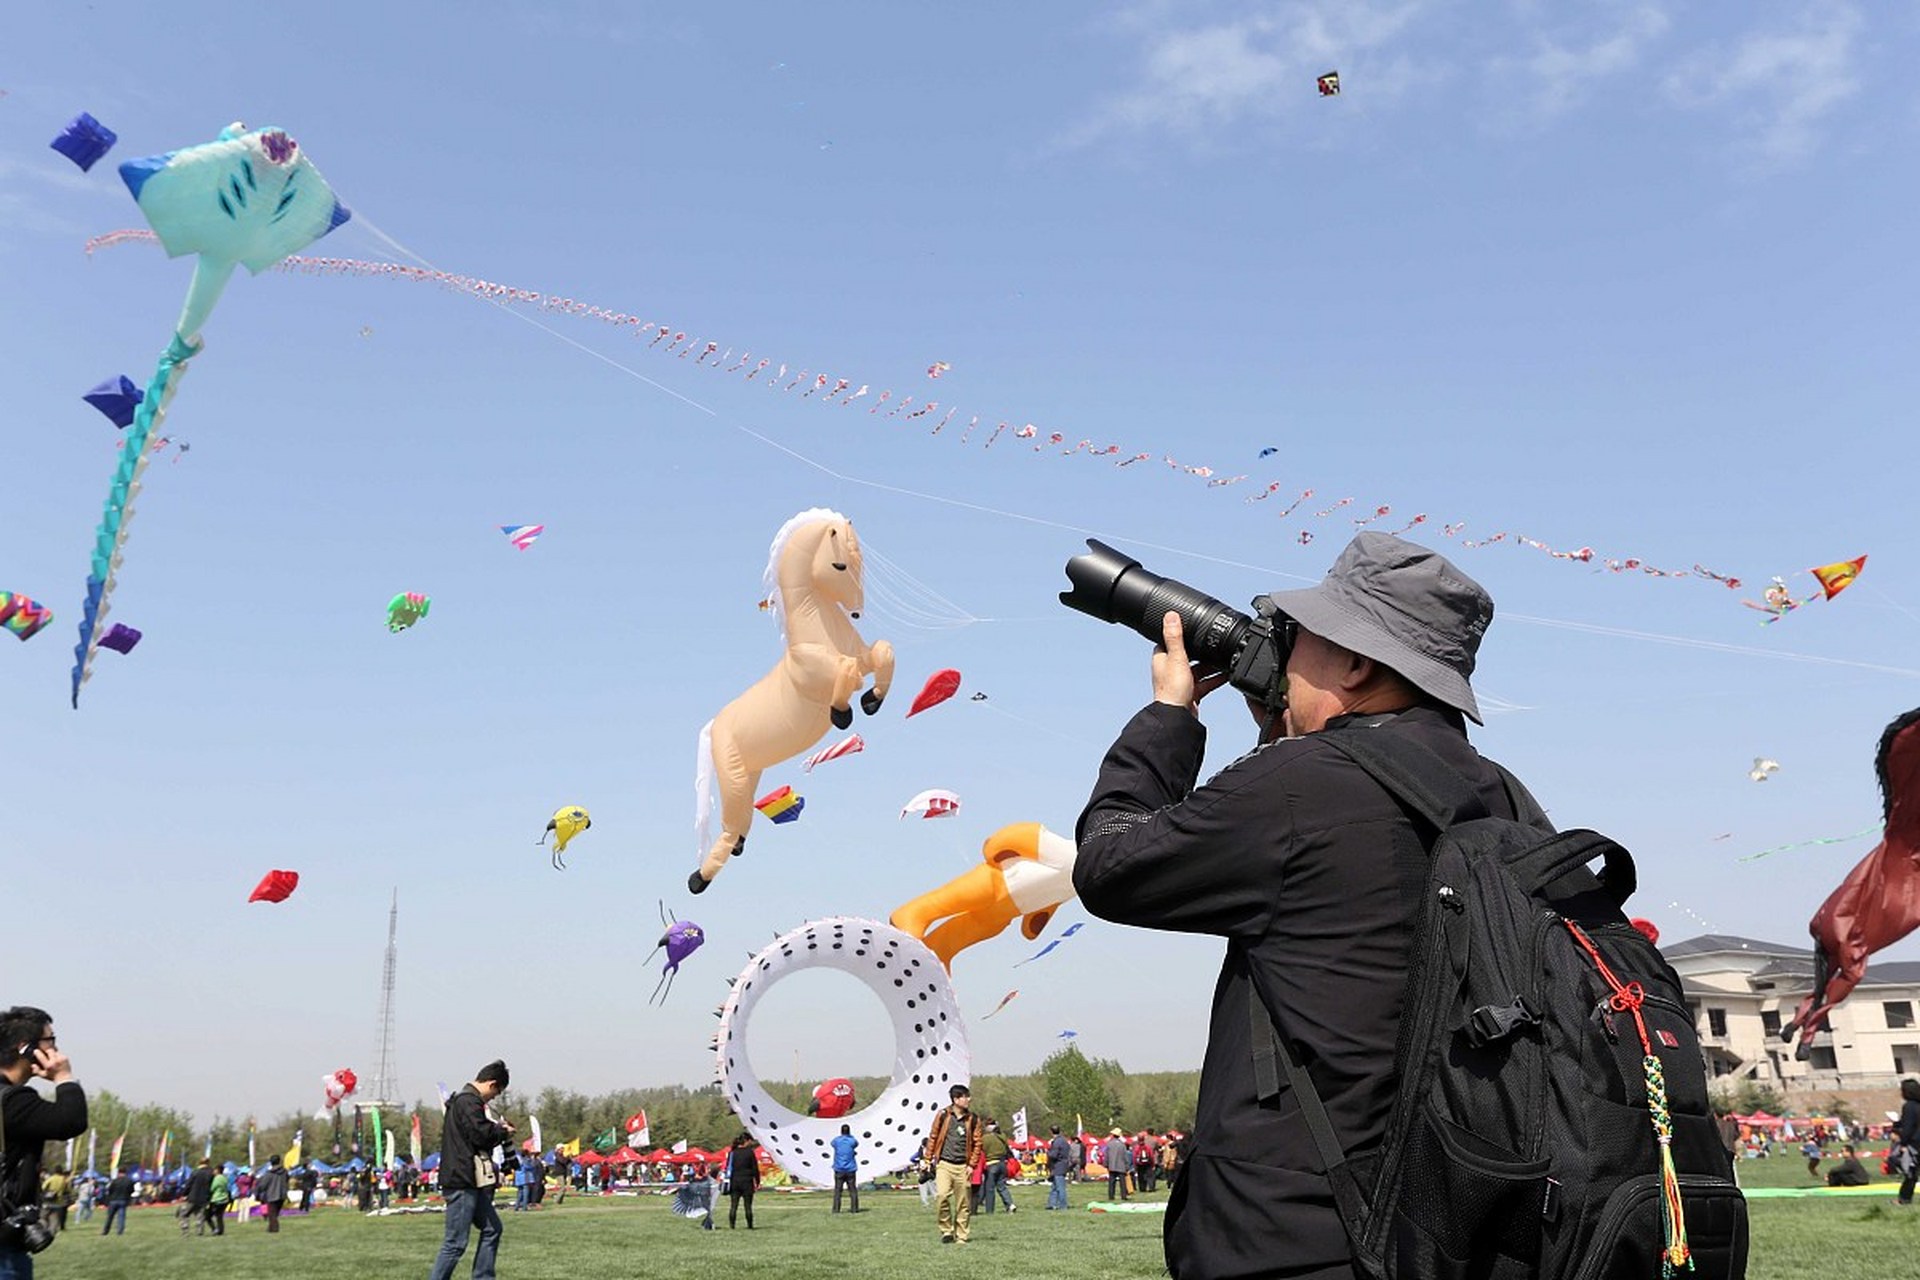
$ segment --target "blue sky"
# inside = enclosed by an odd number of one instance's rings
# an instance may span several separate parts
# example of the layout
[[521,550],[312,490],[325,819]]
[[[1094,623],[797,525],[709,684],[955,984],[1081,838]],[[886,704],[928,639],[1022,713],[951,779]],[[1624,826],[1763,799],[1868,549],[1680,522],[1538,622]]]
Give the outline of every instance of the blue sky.
[[[1870,756],[1881,726],[1920,699],[1920,569],[1912,555],[1915,136],[1915,17],[1862,5],[1331,3],[1018,7],[510,5],[337,5],[323,21],[260,23],[225,5],[15,5],[0,73],[0,337],[10,401],[0,460],[11,493],[0,584],[51,605],[56,624],[0,656],[15,745],[6,778],[8,895],[32,912],[3,994],[50,1007],[85,1079],[209,1115],[315,1105],[324,1072],[371,1067],[387,898],[401,897],[398,1075],[412,1096],[504,1054],[527,1087],[703,1082],[712,1009],[752,948],[815,915],[884,915],[969,866],[994,827],[1030,818],[1070,830],[1106,742],[1148,693],[1146,643],[1060,608],[1061,564],[1092,534],[1230,602],[1320,576],[1363,513],[1387,504],[1489,587],[1500,607],[1476,683],[1494,712],[1475,740],[1526,778],[1562,824],[1606,829],[1639,856],[1639,909],[1675,939],[1713,928],[1789,942],[1867,842],[1738,860],[1777,843],[1861,830],[1879,814]],[[77,714],[65,705],[74,623],[116,436],[77,396],[116,371],[146,380],[191,273],[149,244],[82,254],[87,237],[141,222],[112,165],[211,138],[232,119],[287,127],[357,215],[314,252],[431,265],[655,319],[726,347],[873,387],[857,407],[828,406],[697,367],[589,318],[503,309],[417,282],[276,273],[233,282],[166,424],[193,452],[150,470],[113,614],[147,633],[135,655],[102,654]],[[899,647],[901,693],[862,729],[870,749],[805,777],[806,818],[766,828],[704,898],[687,898],[694,734],[779,654],[756,600],[769,537],[810,505],[846,510],[871,546],[940,600],[872,610],[862,629]],[[976,1016],[1014,987],[1022,996],[973,1035],[977,1070],[1028,1070],[1072,1027],[1088,1049],[1140,1069],[1197,1066],[1218,944],[1093,924],[1039,965],[1013,936],[962,955],[954,979]],[[751,1048],[768,1076],[885,1071],[881,1013],[850,981],[805,974],[761,1010]],[[1738,603],[1773,575],[1870,552],[1857,588],[1767,628]],[[1753,589],[1607,573],[1510,546],[1458,546],[1504,529],[1560,546],[1741,575]],[[647,1007],[660,898],[709,931],[664,1008]],[[83,108],[121,133],[110,160],[82,176],[45,143]],[[1000,420],[1154,455],[1132,468],[985,437]],[[533,841],[558,804],[586,804],[596,820],[557,874]],[[908,723],[904,704],[930,671],[963,670],[963,698]],[[904,824],[899,805],[931,785],[962,794],[958,819]],[[428,621],[390,636],[383,604],[404,589],[433,595]],[[1212,712],[1216,766],[1250,739],[1237,706]],[[280,908],[243,901],[269,867],[305,877]],[[881,389],[943,404],[925,420],[864,412]],[[1213,488],[1158,461],[1166,456],[1248,480]],[[523,555],[495,527],[537,521],[550,531]],[[1313,77],[1337,67],[1345,92],[1322,100]]]

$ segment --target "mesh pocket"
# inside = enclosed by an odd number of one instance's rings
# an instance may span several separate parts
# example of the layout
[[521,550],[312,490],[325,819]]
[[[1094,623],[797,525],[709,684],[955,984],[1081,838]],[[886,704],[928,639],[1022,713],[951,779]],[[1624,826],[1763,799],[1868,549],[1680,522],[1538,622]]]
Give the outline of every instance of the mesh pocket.
[[1388,1274],[1408,1280],[1456,1280],[1530,1275],[1538,1260],[1542,1207],[1549,1161],[1528,1161],[1430,1112],[1423,1112],[1408,1136],[1400,1178],[1400,1191],[1386,1243]]

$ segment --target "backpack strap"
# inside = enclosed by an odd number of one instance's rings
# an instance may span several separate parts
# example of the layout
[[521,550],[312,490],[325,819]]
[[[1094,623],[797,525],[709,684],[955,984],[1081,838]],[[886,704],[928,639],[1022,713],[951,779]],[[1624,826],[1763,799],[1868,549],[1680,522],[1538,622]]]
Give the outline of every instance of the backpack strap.
[[[1371,730],[1377,727],[1377,722],[1315,735],[1360,766],[1394,798],[1437,833],[1462,822],[1490,816],[1487,807],[1467,779],[1432,750],[1418,742],[1401,736],[1389,741]],[[1525,797],[1537,812],[1538,806],[1529,794]]]

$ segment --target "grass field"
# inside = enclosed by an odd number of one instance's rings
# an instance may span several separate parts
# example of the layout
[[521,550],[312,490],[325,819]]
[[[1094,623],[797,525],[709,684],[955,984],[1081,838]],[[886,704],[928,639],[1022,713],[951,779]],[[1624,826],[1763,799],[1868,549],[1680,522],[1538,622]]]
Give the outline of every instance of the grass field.
[[[832,1216],[826,1194],[761,1194],[756,1204],[756,1230],[727,1230],[722,1214],[713,1233],[672,1215],[667,1197],[579,1197],[526,1214],[505,1213],[499,1272],[509,1280],[670,1275],[691,1280],[806,1280],[813,1277],[907,1279],[925,1275],[1003,1280],[1048,1276],[1149,1277],[1162,1275],[1159,1214],[1101,1215],[1086,1211],[1095,1188],[1075,1186],[1071,1213],[1044,1213],[1044,1187],[1016,1188],[1020,1213],[975,1217],[972,1243],[964,1248],[940,1244],[931,1216],[913,1192],[865,1193],[862,1214]],[[36,1261],[39,1280],[149,1280],[165,1276],[202,1280],[288,1280],[292,1277],[425,1277],[442,1236],[438,1214],[368,1218],[344,1209],[321,1209],[308,1219],[287,1219],[279,1236],[268,1236],[260,1223],[230,1227],[225,1238],[182,1238],[168,1209],[135,1209],[125,1236],[100,1237],[101,1215],[72,1229]],[[1751,1204],[1754,1248],[1748,1275],[1755,1280],[1887,1280],[1920,1275],[1920,1210],[1894,1208],[1887,1197],[1770,1199]],[[1777,1158],[1743,1163],[1742,1178],[1750,1186],[1812,1186],[1801,1160]],[[468,1275],[472,1248],[455,1275]]]

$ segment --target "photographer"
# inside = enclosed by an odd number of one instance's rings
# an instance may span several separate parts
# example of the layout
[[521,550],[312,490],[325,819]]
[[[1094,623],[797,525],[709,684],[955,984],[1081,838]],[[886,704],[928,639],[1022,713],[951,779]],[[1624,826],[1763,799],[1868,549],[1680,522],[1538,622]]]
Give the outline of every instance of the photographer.
[[481,1068],[474,1080],[452,1095],[446,1104],[439,1181],[445,1203],[445,1236],[431,1273],[431,1280],[448,1280],[465,1251],[472,1228],[477,1224],[481,1233],[473,1264],[474,1280],[493,1280],[502,1224],[492,1201],[500,1178],[489,1153],[510,1138],[513,1126],[493,1122],[485,1108],[508,1088],[509,1073],[505,1062],[496,1060]]
[[[0,1013],[0,1077],[5,1081],[0,1097],[0,1133],[4,1133],[4,1154],[0,1156],[0,1280],[32,1280],[32,1255],[51,1244],[52,1235],[40,1221],[41,1159],[44,1142],[78,1137],[88,1128],[86,1097],[80,1085],[73,1080],[69,1059],[59,1051],[49,1013],[33,1007],[12,1007]],[[55,1087],[52,1101],[47,1100],[27,1084],[33,1078],[45,1079]]]
[[[1350,726],[1427,747],[1474,787],[1493,815],[1516,816],[1501,773],[1468,744],[1463,717],[1481,719],[1468,679],[1494,606],[1484,590],[1437,553],[1388,535],[1364,531],[1348,545],[1322,583],[1256,601],[1281,687],[1249,700],[1261,730],[1257,747],[1197,787],[1205,740],[1197,703],[1227,680],[1220,663],[1191,664],[1179,612],[1161,615],[1163,645],[1152,658],[1154,701],[1134,716],[1104,758],[1092,797],[1078,824],[1075,885],[1089,912],[1117,923],[1224,937],[1227,951],[1215,990],[1191,1154],[1183,1158],[1165,1221],[1166,1262],[1174,1280],[1261,1276],[1353,1277],[1348,1239],[1303,1115],[1283,1084],[1278,1106],[1258,1102],[1251,1011],[1270,1010],[1297,1045],[1344,1151],[1363,1153],[1381,1144],[1394,1095],[1396,1039],[1411,942],[1427,871],[1426,842],[1408,814],[1365,770],[1318,735]],[[1081,598],[1090,574],[1068,567]],[[1190,600],[1225,608],[1173,583]],[[1095,544],[1114,566],[1125,559]],[[1123,567],[1109,590],[1119,599]]]

